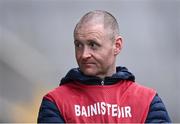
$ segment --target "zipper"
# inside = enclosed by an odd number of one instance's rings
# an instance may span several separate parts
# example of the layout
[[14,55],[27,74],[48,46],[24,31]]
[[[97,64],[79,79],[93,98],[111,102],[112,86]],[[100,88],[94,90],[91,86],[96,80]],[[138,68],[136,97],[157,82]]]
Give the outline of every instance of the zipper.
[[102,80],[101,83],[101,85],[104,85],[104,80]]

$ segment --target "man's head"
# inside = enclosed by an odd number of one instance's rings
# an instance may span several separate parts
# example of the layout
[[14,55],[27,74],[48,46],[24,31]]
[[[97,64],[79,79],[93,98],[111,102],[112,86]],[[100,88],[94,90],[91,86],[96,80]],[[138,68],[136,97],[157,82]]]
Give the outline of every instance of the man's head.
[[103,78],[107,76],[112,76],[113,72],[114,74],[116,70],[115,62],[117,54],[119,53],[122,47],[122,39],[120,35],[119,34],[119,29],[118,24],[115,18],[109,13],[105,11],[97,10],[96,11],[92,11],[84,15],[81,19],[77,24],[74,30],[74,39],[76,58],[78,64],[81,71],[86,75],[92,76],[96,76],[102,78]]

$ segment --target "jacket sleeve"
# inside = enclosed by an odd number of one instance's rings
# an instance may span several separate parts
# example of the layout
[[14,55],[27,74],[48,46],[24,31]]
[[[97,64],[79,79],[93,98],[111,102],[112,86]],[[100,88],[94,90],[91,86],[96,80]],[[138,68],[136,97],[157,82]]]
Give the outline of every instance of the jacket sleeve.
[[156,95],[153,99],[150,106],[147,118],[146,119],[145,123],[171,123],[171,121],[167,111],[164,104],[163,103],[160,97],[156,94]]
[[42,102],[40,108],[38,117],[37,122],[40,123],[65,123],[64,119],[63,118],[60,113],[60,112],[55,104],[49,100],[45,98],[42,100]]

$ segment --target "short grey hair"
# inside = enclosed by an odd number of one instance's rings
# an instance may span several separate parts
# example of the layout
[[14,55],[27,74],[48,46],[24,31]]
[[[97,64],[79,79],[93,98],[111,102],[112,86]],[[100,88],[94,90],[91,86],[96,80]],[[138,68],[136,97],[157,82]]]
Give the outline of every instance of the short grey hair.
[[75,35],[75,34],[77,31],[82,25],[88,23],[86,22],[91,22],[100,23],[104,24],[104,28],[107,29],[111,30],[110,31],[110,37],[113,39],[117,36],[119,35],[119,26],[115,17],[110,13],[106,11],[100,10],[93,10],[95,11],[91,11],[85,14],[80,20],[77,24],[74,30],[74,37]]

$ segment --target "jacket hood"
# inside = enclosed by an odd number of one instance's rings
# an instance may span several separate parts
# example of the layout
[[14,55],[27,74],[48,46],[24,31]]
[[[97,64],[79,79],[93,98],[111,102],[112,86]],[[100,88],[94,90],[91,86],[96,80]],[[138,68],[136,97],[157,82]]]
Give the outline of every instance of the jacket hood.
[[116,67],[116,73],[114,74],[110,77],[105,77],[104,80],[100,79],[102,78],[97,77],[84,75],[80,70],[79,68],[74,68],[69,71],[66,75],[66,76],[61,79],[61,81],[60,85],[62,85],[69,82],[74,81],[78,81],[85,84],[92,85],[98,85],[102,83],[100,82],[104,81],[104,85],[109,85],[117,82],[121,80],[129,80],[134,82],[135,81],[135,77],[131,72],[130,73],[126,67],[122,67],[118,66],[120,67]]

